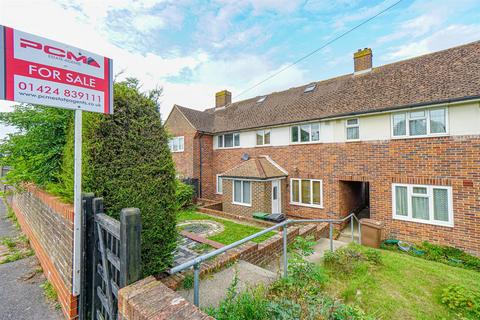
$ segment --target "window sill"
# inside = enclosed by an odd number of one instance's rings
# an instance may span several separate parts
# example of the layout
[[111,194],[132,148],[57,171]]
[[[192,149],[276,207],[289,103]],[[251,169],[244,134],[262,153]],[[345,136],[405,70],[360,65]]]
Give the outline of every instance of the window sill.
[[407,217],[399,216],[393,216],[393,219],[403,221],[417,223],[426,224],[434,226],[448,227],[452,227],[453,229],[454,225],[453,222],[445,222],[426,220],[416,219]]
[[265,144],[263,145],[255,145],[256,148],[266,147],[270,147],[273,145],[269,144]]
[[324,209],[323,205],[306,204],[300,203],[290,202],[290,205],[306,207],[321,209]]
[[394,140],[409,139],[424,138],[428,138],[443,137],[447,137],[450,135],[447,133],[444,133],[440,134],[432,134],[424,135],[406,136],[391,136],[391,139]]
[[239,149],[243,147],[239,146],[236,146],[234,147],[217,147],[213,149],[216,150],[224,150],[235,149]]
[[181,151],[171,151],[171,153],[182,153],[185,151],[183,150]]
[[214,193],[218,195],[223,195],[223,191],[222,193],[218,192]]
[[290,145],[303,145],[316,144],[325,143],[321,141],[310,141],[308,142],[290,142]]
[[233,205],[237,205],[242,206],[249,207],[253,206],[251,204],[241,203],[236,202],[232,202]]

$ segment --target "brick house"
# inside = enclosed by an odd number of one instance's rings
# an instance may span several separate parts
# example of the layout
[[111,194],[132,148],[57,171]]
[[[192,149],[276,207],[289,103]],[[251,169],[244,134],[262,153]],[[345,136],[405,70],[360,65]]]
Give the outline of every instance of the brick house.
[[230,91],[216,93],[216,107],[201,111],[175,105],[165,124],[172,135],[171,146],[179,177],[199,179],[199,197],[222,201],[224,211],[247,215],[257,212],[281,212],[291,216],[307,218],[320,217],[343,217],[349,213],[361,211],[371,218],[385,222],[386,235],[410,241],[428,241],[455,246],[480,256],[480,41],[378,67],[372,67],[372,51],[367,48],[354,53],[354,73],[266,95],[232,103]]

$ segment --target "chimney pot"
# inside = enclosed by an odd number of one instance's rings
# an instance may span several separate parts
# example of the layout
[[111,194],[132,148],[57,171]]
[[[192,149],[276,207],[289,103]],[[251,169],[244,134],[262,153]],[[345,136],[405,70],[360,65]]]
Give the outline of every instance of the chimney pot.
[[215,100],[216,102],[215,107],[218,108],[224,107],[227,105],[231,104],[231,92],[227,90],[222,90],[224,91],[217,92],[215,96]]
[[371,70],[372,66],[372,52],[371,48],[365,48],[363,49],[358,49],[358,51],[354,53],[354,73],[359,73],[366,71]]

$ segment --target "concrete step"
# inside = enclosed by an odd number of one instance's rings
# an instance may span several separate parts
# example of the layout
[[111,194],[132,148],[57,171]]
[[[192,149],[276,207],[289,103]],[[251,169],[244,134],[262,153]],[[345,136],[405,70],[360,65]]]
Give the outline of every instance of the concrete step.
[[[221,301],[226,298],[228,288],[230,287],[234,278],[235,272],[238,272],[238,279],[237,292],[242,292],[252,287],[262,284],[267,285],[277,279],[277,275],[270,271],[242,260],[239,260],[236,264],[217,273],[210,275],[203,279],[200,279],[199,294],[200,307],[217,307]],[[188,290],[184,289],[179,290],[178,293],[193,304],[193,288]]]

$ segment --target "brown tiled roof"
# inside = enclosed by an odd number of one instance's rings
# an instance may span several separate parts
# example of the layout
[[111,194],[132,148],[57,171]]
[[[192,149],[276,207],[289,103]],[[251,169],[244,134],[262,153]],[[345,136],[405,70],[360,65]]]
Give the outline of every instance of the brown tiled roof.
[[258,97],[233,103],[225,108],[214,112],[210,109],[204,111],[210,122],[205,121],[205,129],[210,125],[208,132],[214,133],[262,127],[355,114],[389,110],[408,107],[464,100],[480,97],[480,41],[398,62],[374,68],[369,72],[355,75],[349,74],[327,80],[316,82],[315,91],[308,93],[303,93],[307,85],[269,94],[263,103],[257,103]]
[[187,108],[177,105],[173,106],[178,108],[187,119],[197,130],[212,133],[213,124],[214,118],[213,111],[207,112],[209,111],[201,111]]
[[231,178],[239,178],[262,179],[260,180],[273,178],[284,177],[288,174],[276,164],[269,158],[265,156],[259,156],[242,162],[238,165],[232,168],[221,174],[222,177]]

